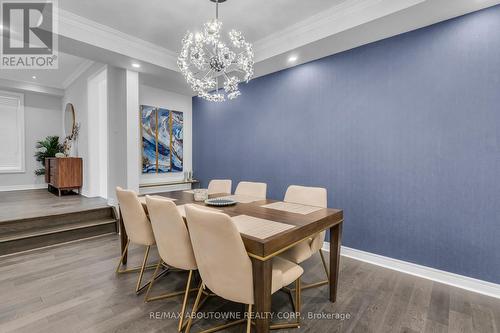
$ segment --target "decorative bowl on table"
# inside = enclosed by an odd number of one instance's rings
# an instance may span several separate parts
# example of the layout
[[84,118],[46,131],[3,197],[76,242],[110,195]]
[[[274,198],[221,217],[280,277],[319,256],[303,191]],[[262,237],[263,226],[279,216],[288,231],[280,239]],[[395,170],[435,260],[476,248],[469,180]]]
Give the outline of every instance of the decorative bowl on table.
[[205,204],[211,206],[216,206],[220,207],[225,206],[229,206],[233,205],[237,203],[236,201],[232,199],[222,198],[211,198],[213,199],[209,199],[205,200]]
[[206,189],[195,189],[194,192],[194,200],[197,201],[204,201],[208,199],[208,190]]

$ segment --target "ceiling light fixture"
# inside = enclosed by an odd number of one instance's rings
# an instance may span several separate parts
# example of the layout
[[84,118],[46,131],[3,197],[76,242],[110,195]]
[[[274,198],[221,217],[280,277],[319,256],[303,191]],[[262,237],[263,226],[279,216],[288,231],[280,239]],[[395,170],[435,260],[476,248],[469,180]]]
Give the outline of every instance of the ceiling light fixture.
[[140,64],[136,63],[132,63],[132,67],[135,68],[139,68],[142,66]]
[[[178,57],[177,65],[189,85],[200,97],[210,101],[221,102],[227,99],[233,99],[241,95],[238,85],[243,81],[247,82],[253,77],[254,56],[252,44],[246,41],[241,32],[233,29],[228,34],[230,42],[226,44],[221,38],[222,23],[219,19],[218,10],[219,4],[227,0],[209,0],[216,3],[216,17],[203,25],[203,32],[192,33],[188,31],[182,41],[182,49]],[[219,91],[219,86],[224,87]]]
[[293,55],[288,58],[288,62],[291,63],[296,62],[298,59],[299,58],[295,55]]
[[32,76],[32,79],[37,79],[37,77],[36,76]]

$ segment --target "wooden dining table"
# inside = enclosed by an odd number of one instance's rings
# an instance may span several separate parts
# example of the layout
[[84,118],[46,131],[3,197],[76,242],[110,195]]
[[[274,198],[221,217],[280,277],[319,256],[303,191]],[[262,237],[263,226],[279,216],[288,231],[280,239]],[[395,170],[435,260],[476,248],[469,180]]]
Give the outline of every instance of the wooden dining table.
[[[269,332],[271,316],[271,297],[272,263],[271,259],[297,244],[310,238],[320,232],[328,229],[330,233],[329,301],[334,303],[337,297],[340,261],[340,253],[343,218],[343,213],[342,209],[320,208],[308,214],[296,213],[263,207],[262,206],[278,202],[277,200],[264,199],[246,203],[238,203],[232,206],[216,208],[232,217],[243,215],[278,222],[294,226],[264,239],[241,233],[242,238],[248,254],[252,261],[254,288],[254,307],[256,315],[255,324],[256,332],[260,333]],[[196,204],[205,206],[204,202],[195,202],[193,193],[189,191],[172,191],[154,195],[174,199],[175,205]],[[121,251],[124,252],[128,237],[120,215]],[[211,194],[209,198],[228,196],[228,194]],[[127,263],[127,254],[125,254],[123,264]]]

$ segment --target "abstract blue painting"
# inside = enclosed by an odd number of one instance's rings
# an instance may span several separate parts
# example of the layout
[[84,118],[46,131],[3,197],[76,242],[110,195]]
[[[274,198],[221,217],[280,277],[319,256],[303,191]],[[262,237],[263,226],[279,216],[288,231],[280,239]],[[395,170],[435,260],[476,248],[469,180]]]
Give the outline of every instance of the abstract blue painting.
[[157,125],[156,108],[151,106],[141,105],[141,122],[142,144],[142,173],[157,173],[156,145],[157,147],[156,141]]
[[173,171],[181,172],[183,169],[183,112],[173,111],[171,113],[171,167]]
[[142,173],[158,173],[179,172],[183,172],[183,113],[178,111],[173,111],[163,108],[141,105],[141,116],[142,156]]
[[161,108],[157,108],[158,120],[158,173],[165,173],[171,171],[171,165],[170,142],[171,138],[170,125],[170,116],[171,112],[169,110]]

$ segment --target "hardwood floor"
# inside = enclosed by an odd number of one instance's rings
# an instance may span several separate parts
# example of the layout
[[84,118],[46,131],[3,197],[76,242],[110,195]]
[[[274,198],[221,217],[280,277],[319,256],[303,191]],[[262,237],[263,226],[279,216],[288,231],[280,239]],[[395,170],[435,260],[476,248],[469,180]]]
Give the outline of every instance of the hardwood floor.
[[67,195],[60,197],[49,192],[45,189],[34,190],[12,191],[0,192],[0,222],[7,221],[33,218],[41,216],[62,214],[76,212],[88,209],[107,207],[107,200],[100,198],[88,198],[77,195]]
[[[181,297],[144,304],[143,295],[137,297],[134,292],[137,274],[115,275],[114,270],[119,257],[119,235],[106,235],[95,238],[19,254],[0,257],[0,332],[176,332],[177,320],[165,318],[169,313],[176,313],[181,308]],[[500,332],[500,300],[480,295],[397,272],[351,259],[342,256],[338,301],[334,304],[328,303],[328,287],[323,287],[304,291],[302,298],[303,323],[300,329],[282,331],[297,332]],[[152,294],[183,289],[188,274],[171,272],[156,284]],[[206,313],[213,311],[239,312],[243,310],[242,306],[213,297],[201,309]],[[304,266],[307,273],[302,280],[307,283],[324,277],[319,257],[308,260]],[[273,297],[273,311],[291,312],[288,295],[278,291]],[[130,265],[140,264],[144,249],[132,246],[129,259]],[[203,319],[195,323],[192,333],[212,326],[222,321]],[[237,326],[227,332],[243,332],[243,326]],[[150,261],[156,263],[157,255],[154,249]],[[325,318],[337,314],[341,318]],[[193,293],[189,306],[195,301]],[[311,315],[324,317],[311,319]],[[152,276],[150,270],[145,277]]]
[[114,209],[107,205],[107,200],[100,198],[88,198],[77,195],[70,195],[59,197],[43,189],[35,190],[0,192],[0,255],[8,254],[65,242],[113,232],[117,232],[117,221]]

